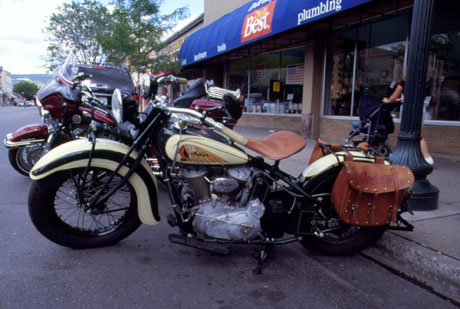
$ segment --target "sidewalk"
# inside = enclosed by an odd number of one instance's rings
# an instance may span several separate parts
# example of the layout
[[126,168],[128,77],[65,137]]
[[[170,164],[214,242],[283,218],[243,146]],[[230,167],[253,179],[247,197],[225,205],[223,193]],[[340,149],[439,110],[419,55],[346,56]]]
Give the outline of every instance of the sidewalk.
[[[440,190],[438,209],[430,211],[415,211],[413,216],[407,213],[403,216],[416,227],[413,232],[388,231],[377,243],[364,250],[362,254],[391,270],[430,289],[455,301],[460,304],[460,157],[441,155],[431,152],[434,159],[434,171],[426,178]],[[315,142],[314,140],[307,140],[307,147],[299,153],[281,162],[280,167],[285,171],[295,176],[299,175],[306,166]],[[252,138],[262,139],[273,130],[236,126],[235,131]],[[337,140],[327,142],[342,142]]]

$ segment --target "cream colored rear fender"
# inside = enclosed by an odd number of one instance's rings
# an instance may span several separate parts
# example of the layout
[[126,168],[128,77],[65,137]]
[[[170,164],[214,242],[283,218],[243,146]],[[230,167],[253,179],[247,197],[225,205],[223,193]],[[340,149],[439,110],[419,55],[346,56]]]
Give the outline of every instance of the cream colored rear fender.
[[[304,178],[310,178],[322,172],[335,165],[338,165],[337,157],[338,158],[340,162],[344,162],[344,156],[348,153],[342,152],[338,152],[334,154],[338,156],[336,157],[332,154],[327,155],[315,161],[310,165],[301,173]],[[366,162],[373,162],[375,161],[374,157],[355,151],[348,152],[352,155],[355,161]]]
[[[87,139],[80,139],[65,143],[53,149],[41,158],[32,169],[29,175],[33,180],[39,180],[58,172],[76,168],[86,168],[92,145]],[[160,218],[158,209],[157,186],[157,181],[144,157],[140,165],[128,181],[135,190],[138,204],[138,212],[140,220],[146,224],[153,225],[159,222]],[[118,142],[106,139],[97,139],[95,149],[91,163],[91,167],[99,167],[111,170],[115,170],[124,155],[129,151],[129,147]],[[129,167],[123,166],[119,172],[123,177],[129,171]],[[132,164],[139,154],[134,151],[130,156],[129,162]]]

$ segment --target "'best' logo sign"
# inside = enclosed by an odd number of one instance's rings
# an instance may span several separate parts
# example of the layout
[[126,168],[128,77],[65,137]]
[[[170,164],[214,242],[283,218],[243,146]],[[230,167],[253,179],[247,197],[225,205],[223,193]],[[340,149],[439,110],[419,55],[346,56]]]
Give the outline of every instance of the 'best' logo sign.
[[242,43],[256,38],[266,34],[271,33],[272,29],[272,21],[274,9],[276,2],[276,0],[252,12],[246,16],[244,24],[242,29],[241,40]]

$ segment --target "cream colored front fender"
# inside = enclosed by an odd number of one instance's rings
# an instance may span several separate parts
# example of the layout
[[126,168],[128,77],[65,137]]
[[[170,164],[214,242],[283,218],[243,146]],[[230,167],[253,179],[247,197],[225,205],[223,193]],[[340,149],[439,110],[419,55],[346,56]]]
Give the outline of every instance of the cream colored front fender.
[[[61,145],[53,149],[41,158],[32,169],[29,175],[33,180],[39,180],[51,176],[57,172],[78,168],[85,168],[88,163],[88,159],[93,144],[86,139],[79,139]],[[158,210],[157,187],[157,181],[145,159],[142,159],[140,166],[135,171],[128,181],[134,189],[136,193],[139,218],[143,223],[151,225],[157,224],[160,219]],[[106,139],[97,139],[95,149],[91,163],[91,167],[99,167],[114,171],[122,157],[129,151],[129,147],[121,143]],[[129,167],[124,166],[118,171],[121,176],[127,175]],[[136,159],[138,155],[137,151],[130,154],[131,161]]]

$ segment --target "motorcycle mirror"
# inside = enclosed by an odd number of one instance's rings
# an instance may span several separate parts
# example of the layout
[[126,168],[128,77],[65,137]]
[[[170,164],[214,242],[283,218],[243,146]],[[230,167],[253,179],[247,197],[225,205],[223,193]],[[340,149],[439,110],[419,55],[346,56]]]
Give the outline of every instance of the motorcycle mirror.
[[72,81],[76,82],[74,81],[81,81],[86,79],[92,77],[92,75],[84,73],[85,72],[81,72],[77,74],[76,74],[72,80]]
[[140,79],[139,83],[140,85],[140,95],[141,97],[146,99],[149,98],[150,88],[151,84],[150,81],[150,77],[148,74],[144,74]]
[[232,95],[228,93],[224,95],[222,100],[222,104],[226,111],[229,116],[234,119],[239,119],[242,115],[242,109],[241,105],[236,98]]
[[145,74],[141,77],[140,82],[140,94],[142,98],[148,99],[154,97],[158,89],[158,84],[156,80],[151,77],[147,74]]

